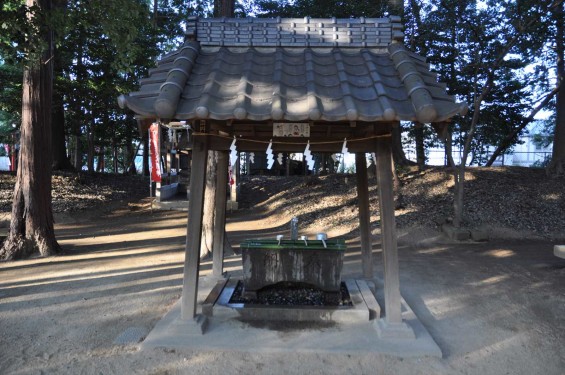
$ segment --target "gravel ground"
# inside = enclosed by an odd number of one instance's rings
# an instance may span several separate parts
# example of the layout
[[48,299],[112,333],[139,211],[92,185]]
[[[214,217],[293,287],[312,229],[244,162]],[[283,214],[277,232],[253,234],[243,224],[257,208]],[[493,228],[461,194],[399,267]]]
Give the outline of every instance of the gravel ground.
[[[159,348],[141,351],[137,342],[119,344],[114,341],[131,328],[148,333],[179,298],[181,291],[186,229],[186,212],[152,211],[146,203],[143,209],[135,210],[124,209],[77,223],[56,224],[57,239],[66,252],[64,256],[0,263],[0,374],[34,375],[39,374],[138,374],[157,375],[190,374],[320,374],[463,375],[506,374],[529,375],[533,374],[562,375],[565,367],[565,299],[565,260],[552,256],[552,242],[542,240],[490,241],[485,243],[409,242],[403,236],[399,241],[401,289],[403,295],[444,353],[442,358],[402,358],[355,351],[332,352],[314,351],[287,351],[257,352],[241,347],[237,339],[221,350]],[[233,243],[240,243],[243,239],[265,236],[266,222],[253,219],[265,213],[248,211],[228,215],[228,236]],[[348,231],[344,236],[348,244],[345,277],[358,278],[361,272],[358,238]],[[278,326],[260,328],[275,331],[273,346],[302,332],[323,331],[325,327],[311,326],[283,330]],[[224,261],[229,274],[241,273],[240,257],[231,256]],[[374,264],[377,277],[382,274],[382,256],[376,244]],[[213,262],[204,261],[200,269],[203,275],[210,274]],[[338,326],[344,336],[351,335],[346,326]],[[288,224],[289,216],[278,218]],[[247,333],[242,323],[242,334]]]
[[[402,231],[414,233],[399,238],[401,292],[444,353],[442,358],[398,358],[370,353],[284,352],[258,353],[240,348],[237,342],[221,351],[169,349],[140,350],[137,342],[118,344],[114,341],[130,328],[148,332],[180,297],[186,230],[186,212],[150,211],[148,200],[135,201],[147,195],[147,181],[134,177],[103,175],[55,175],[54,180],[54,210],[62,215],[75,212],[68,222],[56,222],[56,237],[65,251],[65,256],[0,263],[0,374],[331,374],[519,374],[562,375],[565,364],[565,283],[565,263],[553,255],[551,236],[564,238],[564,180],[548,180],[542,171],[518,168],[473,169],[469,173],[466,213],[469,225],[503,227],[520,235],[520,240],[496,240],[483,243],[455,243],[437,237],[437,223],[450,214],[452,181],[444,169],[433,169],[422,172],[410,171],[401,174],[402,184],[396,218]],[[270,236],[285,229],[292,215],[299,216],[301,226],[322,226],[339,233],[348,242],[346,277],[361,277],[354,176],[334,175],[312,178],[244,177],[239,201],[245,208],[228,216],[228,239],[235,245],[247,238]],[[2,173],[0,181],[0,211],[9,212],[13,177]],[[225,260],[226,271],[233,275],[241,271],[240,258],[232,255]],[[372,226],[378,230],[378,207],[373,179],[371,193]],[[383,268],[381,255],[376,244],[374,260],[377,285]],[[119,210],[108,211],[108,207],[119,200],[130,202]],[[211,260],[201,263],[202,275],[211,273]],[[297,333],[293,331],[281,331],[277,336],[282,341]]]

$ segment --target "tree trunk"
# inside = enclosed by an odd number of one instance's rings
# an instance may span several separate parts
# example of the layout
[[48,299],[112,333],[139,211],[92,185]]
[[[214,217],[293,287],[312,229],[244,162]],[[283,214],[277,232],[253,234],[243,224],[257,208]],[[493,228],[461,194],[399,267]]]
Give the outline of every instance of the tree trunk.
[[388,0],[389,8],[389,12],[391,15],[402,16],[403,16],[404,10],[404,2],[401,0]]
[[67,155],[65,133],[64,109],[62,100],[55,99],[56,101],[53,106],[52,125],[52,135],[53,163],[52,170],[72,170],[74,169]]
[[[77,171],[82,171],[83,162],[82,158],[83,156],[81,144],[81,138],[82,132],[81,127],[84,120],[82,115],[84,111],[82,99],[86,95],[83,95],[77,85],[74,90],[72,101],[72,107],[74,114],[74,120],[72,124],[72,132],[74,140],[74,147],[72,161],[74,166]],[[84,52],[85,47],[81,45],[78,46],[76,62],[76,81],[83,82],[86,80],[87,73],[83,62],[85,51]],[[79,28],[78,32],[81,33],[81,38],[84,32],[82,28]],[[81,40],[85,40],[82,37]]]
[[[214,231],[215,209],[215,197],[217,185],[217,171],[218,151],[208,151],[208,164],[206,174],[206,185],[203,211],[202,234],[202,239],[200,251],[200,256],[204,257],[212,253],[214,240],[213,235]],[[222,17],[233,17],[234,7],[234,0],[214,0],[214,15]],[[234,176],[236,172],[234,168]]]
[[105,157],[104,152],[105,154],[105,149],[103,145],[100,145],[98,155],[98,160],[97,164],[96,171],[99,172],[103,173],[105,168],[104,164],[105,162]]
[[142,140],[143,146],[143,153],[142,172],[143,176],[149,176],[150,172],[149,171],[149,141],[148,132],[146,131],[143,136],[141,142]]
[[399,124],[398,126],[393,126],[392,131],[392,151],[393,157],[395,164],[401,166],[413,165],[416,164],[406,158],[402,145],[402,130]]
[[565,86],[564,82],[565,77],[564,44],[564,5],[563,3],[556,7],[553,13],[556,24],[556,43],[557,65],[557,82],[559,89],[556,101],[556,120],[553,146],[552,159],[548,168],[548,174],[555,176],[562,176],[565,172]]
[[419,123],[415,123],[415,134],[416,152],[416,156],[418,168],[422,171],[425,167],[425,150],[424,133],[423,124]]
[[465,173],[465,164],[463,163],[458,166],[455,163],[452,152],[452,134],[450,130],[444,142],[444,146],[446,154],[446,164],[452,168],[454,183],[454,202],[453,200],[454,215],[452,223],[455,227],[461,227],[463,220],[464,193]]
[[94,172],[94,158],[95,154],[94,139],[94,129],[95,125],[94,121],[96,115],[92,114],[91,125],[91,127],[87,134],[87,167],[89,172]]
[[562,82],[557,99],[557,106],[556,113],[557,111],[555,130],[553,147],[552,158],[548,171],[550,175],[557,176],[562,176],[565,172],[565,86]]
[[79,171],[83,170],[82,169],[82,161],[81,140],[81,136],[80,129],[78,129],[78,130],[74,135],[74,137],[73,162],[74,168]]
[[[65,133],[65,116],[63,98],[62,100],[63,94],[53,95],[52,131],[52,138],[53,164],[52,166],[53,170],[70,170],[74,169],[67,155]],[[54,72],[55,76],[62,75],[62,60],[54,50],[55,55],[54,62]]]
[[[52,142],[51,133],[51,115],[53,72],[53,39],[51,30],[45,30],[42,35],[42,41],[45,47],[40,56],[31,56],[31,60],[24,69],[23,78],[22,117],[19,164],[14,192],[10,229],[10,232],[0,251],[0,259],[14,259],[23,258],[37,252],[43,256],[53,255],[59,252],[60,248],[55,238],[51,202]],[[51,7],[51,0],[27,0],[26,4],[30,7],[34,6],[43,11],[49,11]]]
[[127,147],[128,159],[128,168],[127,173],[131,175],[135,175],[137,174],[137,170],[135,162],[141,143],[137,145],[135,149],[134,150],[133,143],[130,136],[128,140]]
[[454,168],[453,172],[454,182],[454,201],[453,205],[454,209],[453,226],[457,228],[460,228],[463,222],[463,216],[464,194],[465,172],[465,166],[466,165],[462,164]]
[[214,17],[233,17],[234,15],[234,11],[235,1],[233,0],[214,0]]
[[113,169],[113,173],[118,173],[119,166],[118,161],[118,149],[117,142],[115,136],[112,139],[112,155],[113,159],[112,161]]
[[125,136],[124,159],[124,169],[123,174],[130,174],[134,175],[137,173],[135,165],[135,158],[138,151],[138,147],[134,148],[132,136],[131,132],[127,132]]
[[128,174],[133,175],[137,175],[138,171],[135,163],[135,159],[137,154],[138,148],[136,148],[135,153],[131,159],[131,161],[128,170]]
[[[55,86],[54,91],[58,93],[53,96],[52,132],[53,170],[73,170],[74,168],[70,161],[69,157],[67,153],[65,133],[65,116],[62,89]],[[54,49],[54,77],[62,76],[63,72],[63,62],[55,46]],[[67,0],[53,0],[52,8],[63,9],[67,7]]]
[[218,151],[208,151],[208,157],[206,177],[206,182],[203,213],[202,232],[202,239],[200,251],[200,258],[205,257],[211,254],[213,249],[213,245],[214,237],[213,239],[215,211],[215,201],[217,173],[217,169]]

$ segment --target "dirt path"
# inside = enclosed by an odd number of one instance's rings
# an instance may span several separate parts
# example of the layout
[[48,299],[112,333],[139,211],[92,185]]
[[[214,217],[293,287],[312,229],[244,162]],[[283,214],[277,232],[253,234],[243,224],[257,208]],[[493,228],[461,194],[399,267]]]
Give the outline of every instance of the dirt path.
[[[87,216],[68,218],[57,225],[57,237],[67,252],[65,256],[0,264],[0,373],[5,374],[255,374],[525,374],[564,375],[565,368],[565,261],[552,256],[552,243],[540,241],[525,242],[501,241],[476,244],[455,244],[436,238],[437,233],[402,233],[400,239],[401,285],[403,294],[443,351],[444,359],[419,358],[403,359],[354,353],[342,354],[328,353],[264,354],[239,352],[236,344],[222,352],[200,352],[181,350],[165,350],[139,351],[137,345],[114,345],[114,339],[133,326],[149,331],[180,296],[186,223],[186,212],[151,212],[138,206],[101,217]],[[247,211],[230,217],[228,227],[230,241],[235,245],[243,238],[268,236],[285,229],[284,217],[265,221],[258,212]],[[348,239],[347,276],[360,275],[359,240],[344,232]],[[226,259],[226,270],[236,273],[240,264],[236,255]],[[382,272],[380,252],[375,252],[376,272]],[[205,275],[211,271],[211,262],[204,262],[201,269]]]

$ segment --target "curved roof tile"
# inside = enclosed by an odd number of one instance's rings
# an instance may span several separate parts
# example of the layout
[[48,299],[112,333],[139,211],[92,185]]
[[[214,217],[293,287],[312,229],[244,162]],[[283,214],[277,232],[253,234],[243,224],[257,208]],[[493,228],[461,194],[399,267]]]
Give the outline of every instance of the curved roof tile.
[[[440,122],[466,112],[466,105],[455,102],[453,97],[445,93],[445,85],[437,82],[437,74],[430,72],[424,58],[407,50],[401,43],[391,41],[398,28],[398,18],[379,19],[314,20],[305,18],[263,20],[247,19],[208,19],[193,21],[188,25],[198,31],[197,41],[188,41],[177,51],[163,57],[148,78],[142,79],[140,91],[119,98],[120,106],[129,108],[143,117],[159,118],[163,121],[199,119],[264,121],[271,120],[305,121],[309,120],[338,121],[364,121],[368,122],[402,120],[425,122]],[[268,41],[263,44],[255,41],[256,33]],[[346,43],[338,37],[343,34],[354,42]],[[338,39],[327,39],[328,32]],[[233,36],[239,38],[237,42],[229,42]],[[324,36],[318,42],[314,43],[316,36]],[[265,43],[277,42],[274,48]],[[356,47],[363,40],[363,48]]]

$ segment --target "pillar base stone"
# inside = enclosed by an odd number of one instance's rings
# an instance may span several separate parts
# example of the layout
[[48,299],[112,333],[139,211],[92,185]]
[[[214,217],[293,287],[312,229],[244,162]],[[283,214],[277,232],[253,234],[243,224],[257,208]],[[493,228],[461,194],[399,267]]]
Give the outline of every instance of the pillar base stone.
[[205,315],[201,314],[197,314],[193,319],[179,319],[176,323],[176,329],[180,330],[187,334],[192,335],[203,335],[208,327],[208,319]]
[[412,328],[404,322],[400,323],[388,323],[385,318],[383,318],[378,320],[373,323],[378,335],[382,339],[416,339],[416,336]]

